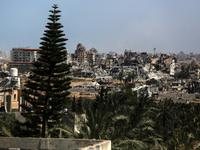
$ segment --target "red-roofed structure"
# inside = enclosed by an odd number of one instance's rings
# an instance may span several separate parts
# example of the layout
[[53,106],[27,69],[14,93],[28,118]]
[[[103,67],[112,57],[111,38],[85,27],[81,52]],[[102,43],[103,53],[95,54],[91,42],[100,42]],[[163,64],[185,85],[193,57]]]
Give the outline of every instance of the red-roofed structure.
[[37,48],[22,48],[22,50],[29,50],[38,51],[43,49]]
[[39,55],[41,54],[37,53],[43,49],[35,48],[26,47],[28,48],[22,48],[18,47],[20,48],[13,48],[10,53],[10,59],[9,66],[12,67],[18,67],[24,65],[29,65],[36,61],[37,61],[37,59],[41,56]]

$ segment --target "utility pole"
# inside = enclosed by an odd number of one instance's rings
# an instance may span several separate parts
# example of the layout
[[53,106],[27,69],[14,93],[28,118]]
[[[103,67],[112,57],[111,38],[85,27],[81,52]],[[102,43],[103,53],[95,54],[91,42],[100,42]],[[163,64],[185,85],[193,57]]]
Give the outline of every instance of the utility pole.
[[154,56],[156,56],[156,50],[155,46],[153,50],[154,52]]

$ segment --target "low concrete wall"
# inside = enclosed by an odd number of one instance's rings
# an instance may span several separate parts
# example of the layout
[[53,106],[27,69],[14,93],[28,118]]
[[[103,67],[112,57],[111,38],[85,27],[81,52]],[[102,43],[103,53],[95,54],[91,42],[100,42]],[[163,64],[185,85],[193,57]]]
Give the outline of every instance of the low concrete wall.
[[97,144],[94,144],[94,145],[83,148],[79,148],[78,150],[111,150],[111,142],[109,141],[104,141]]
[[0,150],[9,150],[9,148],[17,148],[20,150],[111,150],[111,141],[96,140],[92,140],[86,139],[88,140],[78,139],[74,139],[46,138],[11,138],[1,137],[0,140]]

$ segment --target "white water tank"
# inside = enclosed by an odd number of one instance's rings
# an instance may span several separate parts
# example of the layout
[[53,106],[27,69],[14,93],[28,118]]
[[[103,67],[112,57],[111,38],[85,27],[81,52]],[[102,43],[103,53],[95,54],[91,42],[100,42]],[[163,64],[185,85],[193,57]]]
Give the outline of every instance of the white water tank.
[[18,75],[18,69],[16,68],[11,68],[10,71],[10,76],[13,77],[17,77]]

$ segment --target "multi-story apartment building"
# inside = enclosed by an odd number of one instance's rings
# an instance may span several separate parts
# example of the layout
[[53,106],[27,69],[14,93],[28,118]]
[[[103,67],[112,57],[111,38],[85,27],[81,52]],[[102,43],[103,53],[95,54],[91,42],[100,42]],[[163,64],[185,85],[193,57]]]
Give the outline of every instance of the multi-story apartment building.
[[[40,56],[41,55],[37,52],[41,51],[41,49],[35,48],[13,48],[10,53],[10,61],[9,63],[10,67],[18,67],[24,65],[30,65],[34,62],[37,61],[37,60]],[[67,60],[64,62],[68,64],[71,62],[70,54],[68,50],[66,49],[65,49],[67,56]]]
[[76,61],[80,63],[82,63],[86,61],[86,49],[80,42],[77,46],[77,49],[76,49],[74,54],[72,54],[72,61]]
[[10,53],[10,61],[19,62],[33,62],[37,60],[40,56],[41,55],[37,52],[41,50],[42,49],[32,48],[13,48]]
[[87,60],[89,64],[93,65],[95,62],[95,53],[94,53],[89,50],[87,51],[86,52]]
[[23,65],[31,64],[36,61],[37,61],[37,60],[40,56],[41,55],[37,52],[40,51],[41,51],[41,49],[33,48],[13,48],[10,53],[10,60],[9,65],[12,67],[17,67]]
[[86,61],[86,50],[85,52],[86,49],[83,45],[79,43],[77,46],[77,50],[75,52],[77,55],[77,61],[81,63],[84,63],[82,62]]

